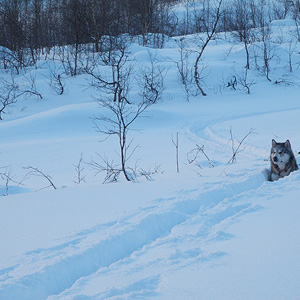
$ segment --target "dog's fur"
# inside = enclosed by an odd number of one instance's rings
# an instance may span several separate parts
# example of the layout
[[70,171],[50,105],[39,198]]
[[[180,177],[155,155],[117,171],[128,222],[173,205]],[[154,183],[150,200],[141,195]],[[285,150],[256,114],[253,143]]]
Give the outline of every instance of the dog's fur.
[[269,177],[269,180],[272,181],[278,180],[278,179],[288,175],[292,172],[298,169],[297,163],[291,147],[290,141],[288,140],[284,143],[277,143],[273,138],[272,142],[272,146],[270,156],[271,165],[271,169]]

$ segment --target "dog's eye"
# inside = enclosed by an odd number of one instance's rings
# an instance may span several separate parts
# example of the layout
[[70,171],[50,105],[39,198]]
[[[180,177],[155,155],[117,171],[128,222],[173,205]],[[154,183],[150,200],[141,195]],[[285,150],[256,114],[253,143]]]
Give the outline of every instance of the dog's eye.
[[279,155],[282,155],[284,153],[281,151],[280,150]]

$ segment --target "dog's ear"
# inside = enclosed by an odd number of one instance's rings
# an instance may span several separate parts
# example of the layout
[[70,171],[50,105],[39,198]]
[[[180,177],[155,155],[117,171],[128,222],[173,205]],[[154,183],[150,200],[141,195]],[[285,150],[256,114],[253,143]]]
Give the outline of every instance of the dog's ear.
[[291,145],[289,140],[288,139],[285,143],[285,147],[289,148],[290,149],[291,149]]
[[273,138],[272,140],[272,147],[274,147],[278,144],[277,143]]

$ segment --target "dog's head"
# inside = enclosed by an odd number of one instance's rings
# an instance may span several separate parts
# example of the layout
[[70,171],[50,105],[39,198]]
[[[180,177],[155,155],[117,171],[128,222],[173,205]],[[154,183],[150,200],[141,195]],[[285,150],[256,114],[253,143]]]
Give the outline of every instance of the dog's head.
[[278,166],[279,169],[284,169],[286,164],[290,161],[292,155],[292,151],[290,141],[288,140],[284,143],[277,143],[273,138],[272,143],[272,145],[270,157],[272,163]]

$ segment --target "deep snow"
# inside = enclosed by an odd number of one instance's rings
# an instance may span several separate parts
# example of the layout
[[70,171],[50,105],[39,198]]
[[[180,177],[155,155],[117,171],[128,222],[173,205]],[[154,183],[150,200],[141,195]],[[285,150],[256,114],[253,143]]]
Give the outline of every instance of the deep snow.
[[[241,72],[245,63],[244,51],[241,45],[219,39],[210,43],[204,58],[208,68],[205,88],[208,93],[207,97],[191,97],[190,102],[186,102],[184,93],[178,82],[175,62],[179,56],[177,44],[171,38],[163,50],[146,48],[133,44],[130,49],[137,69],[148,61],[151,50],[168,69],[165,82],[164,100],[152,106],[135,124],[136,131],[129,132],[138,147],[129,164],[152,170],[158,169],[151,182],[142,177],[135,183],[127,183],[121,178],[119,183],[102,184],[101,174],[98,178],[88,164],[84,164],[85,183],[75,184],[76,174],[74,167],[82,153],[85,163],[98,158],[97,153],[117,160],[117,142],[113,137],[101,143],[103,136],[96,132],[91,119],[100,109],[94,99],[96,92],[86,87],[86,75],[67,79],[67,92],[61,96],[54,95],[49,88],[45,75],[52,61],[40,62],[41,68],[30,72],[36,76],[37,87],[43,92],[43,100],[22,99],[0,123],[2,166],[11,166],[15,181],[21,181],[27,171],[22,167],[35,166],[52,176],[58,190],[44,189],[48,184],[43,177],[30,177],[19,187],[11,181],[7,195],[0,198],[1,239],[0,258],[0,300],[65,299],[196,299],[231,300],[235,299],[278,300],[297,300],[300,296],[300,265],[298,257],[300,250],[299,222],[300,218],[300,173],[296,172],[276,182],[267,182],[263,171],[270,166],[268,160],[272,137],[280,142],[290,138],[295,155],[300,149],[300,118],[298,54],[294,53],[294,70],[291,75],[287,69],[286,44],[277,45],[276,50],[281,59],[273,62],[270,82],[252,66],[249,80],[255,80],[250,96],[243,90],[234,91],[225,86],[235,72]],[[235,147],[252,128],[254,132],[245,139],[235,163],[227,164],[232,155],[230,129],[234,137]],[[274,36],[286,37],[292,25],[287,21],[277,21],[273,23]],[[188,160],[193,155],[196,144],[202,146],[214,167],[207,160],[203,154],[199,154],[195,163],[189,164]],[[171,139],[179,132],[179,161],[180,173],[176,172],[175,149]],[[273,82],[284,74],[294,81],[293,85],[277,85]],[[195,36],[188,36],[190,48]],[[7,192],[2,181],[1,194]]]

